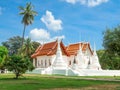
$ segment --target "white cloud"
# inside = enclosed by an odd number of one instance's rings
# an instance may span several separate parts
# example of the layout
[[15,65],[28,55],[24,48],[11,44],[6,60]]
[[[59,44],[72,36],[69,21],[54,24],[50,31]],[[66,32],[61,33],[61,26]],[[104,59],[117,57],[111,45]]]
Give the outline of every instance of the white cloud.
[[57,31],[62,29],[62,25],[61,27],[62,21],[59,19],[55,19],[52,13],[53,12],[51,12],[47,10],[46,13],[46,15],[43,15],[41,19],[41,20],[46,26],[49,30]]
[[38,29],[36,28],[30,31],[30,38],[34,41],[40,42],[41,44],[44,43],[53,41],[59,38],[60,39],[64,39],[66,37],[64,35],[60,36],[50,37],[50,33],[46,32],[48,31],[43,29]]
[[79,2],[79,3],[84,4],[88,1],[86,0],[63,0],[66,1],[68,3],[75,4]]
[[50,32],[49,34],[46,30],[42,29],[38,29],[36,28],[30,31],[30,36],[32,40],[37,41],[41,43],[46,42],[49,40],[50,40]]
[[68,3],[74,4],[79,3],[83,5],[86,5],[90,7],[93,7],[101,4],[104,3],[108,2],[110,0],[63,0],[66,1]]
[[64,0],[67,2],[73,4],[74,4],[79,0]]
[[59,38],[61,40],[65,39],[65,36],[63,35],[61,36],[56,36],[51,39],[51,40],[55,40]]
[[0,7],[0,16],[2,13],[2,7]]
[[108,2],[108,0],[88,0],[88,6],[93,7],[99,5],[103,3]]

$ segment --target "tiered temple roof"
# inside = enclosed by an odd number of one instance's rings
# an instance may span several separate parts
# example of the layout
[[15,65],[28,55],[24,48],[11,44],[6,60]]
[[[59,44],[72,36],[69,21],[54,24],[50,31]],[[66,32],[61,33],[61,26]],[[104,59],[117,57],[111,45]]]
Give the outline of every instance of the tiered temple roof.
[[[35,52],[31,57],[34,58],[38,56],[42,56],[47,55],[48,56],[55,55],[57,50],[58,43],[57,39],[56,41],[44,44],[38,47]],[[62,51],[62,55],[64,55],[69,56],[68,52],[67,52],[65,47],[63,43],[62,42],[61,40],[60,45]]]
[[[85,52],[88,47],[90,51],[91,53],[92,54],[93,54],[92,49],[91,51],[90,44],[88,43],[81,43],[71,44],[66,47],[64,45],[62,41],[61,40],[60,45],[62,53],[62,55],[70,56],[71,55],[77,55],[79,49],[81,48],[83,49],[81,49],[83,53],[84,52]],[[57,39],[56,41],[44,44],[38,47],[35,52],[31,57],[34,58],[38,56],[42,56],[47,55],[48,56],[55,55],[57,50],[58,43]]]
[[91,51],[90,44],[88,43],[77,43],[75,44],[71,44],[66,47],[67,52],[71,55],[77,55],[79,49],[81,48],[83,49],[81,49],[83,53],[84,52],[85,52],[88,47],[91,53],[92,54],[93,54],[92,49]]

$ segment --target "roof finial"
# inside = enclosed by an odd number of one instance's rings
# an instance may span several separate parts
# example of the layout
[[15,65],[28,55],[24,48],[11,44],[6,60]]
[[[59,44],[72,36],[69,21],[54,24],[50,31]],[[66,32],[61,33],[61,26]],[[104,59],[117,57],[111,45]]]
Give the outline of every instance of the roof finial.
[[81,54],[82,52],[82,43],[79,43],[79,48],[78,53]]
[[82,42],[81,37],[82,39],[82,33],[80,31],[80,42]]
[[96,45],[94,41],[94,55],[96,55]]
[[81,35],[82,35],[80,30],[80,36],[79,34],[80,38],[79,49],[81,52],[82,50],[82,44]]

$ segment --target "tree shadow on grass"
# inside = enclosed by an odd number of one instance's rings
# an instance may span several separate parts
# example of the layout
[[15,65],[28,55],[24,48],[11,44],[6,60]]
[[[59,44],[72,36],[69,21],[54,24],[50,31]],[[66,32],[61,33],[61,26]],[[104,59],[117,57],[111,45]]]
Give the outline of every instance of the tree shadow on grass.
[[26,76],[21,76],[17,79],[15,77],[15,75],[11,75],[1,74],[0,76],[0,80],[27,80],[30,79],[25,77]]

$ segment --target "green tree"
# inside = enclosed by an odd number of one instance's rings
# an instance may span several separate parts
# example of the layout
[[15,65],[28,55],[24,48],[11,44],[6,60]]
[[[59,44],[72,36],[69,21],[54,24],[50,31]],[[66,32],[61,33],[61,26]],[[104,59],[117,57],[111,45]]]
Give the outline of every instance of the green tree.
[[[35,52],[35,51],[40,44],[40,43],[33,41],[30,40],[32,39],[28,39],[24,40],[25,42],[23,46],[23,51],[22,51],[20,45],[21,47],[21,40],[23,39],[19,36],[15,36],[10,38],[6,41],[1,43],[3,44],[2,45],[6,47],[8,49],[9,53],[10,56],[16,54],[20,54],[21,52],[23,53],[27,56],[29,54],[27,53],[27,55],[24,53],[29,52],[28,51],[30,52],[29,55]],[[30,47],[27,47],[28,46]],[[25,50],[26,49],[28,50]],[[32,50],[29,50],[30,49]],[[20,52],[20,50],[21,50],[21,51]],[[24,51],[25,51],[26,52],[24,52]]]
[[32,55],[35,51],[41,44],[35,41],[31,42],[33,43],[33,48],[34,50],[32,51]]
[[[29,56],[27,57],[31,58],[31,54],[33,54],[40,44],[40,43],[33,41],[32,42],[30,38],[27,38],[24,43],[22,48],[20,48],[19,52],[24,56]],[[21,49],[22,49],[22,50],[21,51]]]
[[3,69],[4,63],[8,56],[8,51],[6,47],[2,46],[0,46],[0,69]]
[[10,38],[9,37],[8,41],[2,42],[2,45],[6,47],[8,49],[9,53],[9,55],[17,54],[18,52],[19,47],[20,49],[21,43],[22,38],[19,36],[15,36]]
[[27,7],[24,7],[20,6],[19,9],[20,9],[20,13],[19,14],[23,16],[22,21],[22,22],[24,25],[23,33],[22,37],[23,39],[22,40],[22,44],[23,46],[24,37],[26,26],[28,26],[28,25],[33,23],[34,19],[34,16],[37,15],[37,12],[33,10],[33,5],[31,3],[27,3],[26,6]]
[[11,56],[9,60],[6,60],[5,65],[8,71],[12,71],[15,75],[16,77],[14,78],[18,79],[19,77],[20,76],[26,72],[27,70],[32,71],[34,68],[28,57],[23,57],[19,55],[15,55]]
[[118,27],[111,29],[107,29],[104,33],[103,41],[103,45],[105,49],[105,56],[107,56],[107,63],[110,69],[120,69],[120,26],[116,26]]
[[110,59],[109,58],[106,52],[104,51],[106,50],[98,50],[97,52],[99,59],[102,69],[110,69],[111,67],[109,64]]
[[19,51],[22,51],[24,56],[28,56],[30,58],[31,55],[34,49],[33,47],[33,43],[32,43],[30,38],[27,38],[24,43],[22,48],[23,49]]
[[108,54],[111,54],[115,56],[120,56],[120,26],[117,27],[112,29],[108,29],[104,32],[104,36],[103,45],[105,48],[105,50],[108,50],[106,51],[110,53]]

